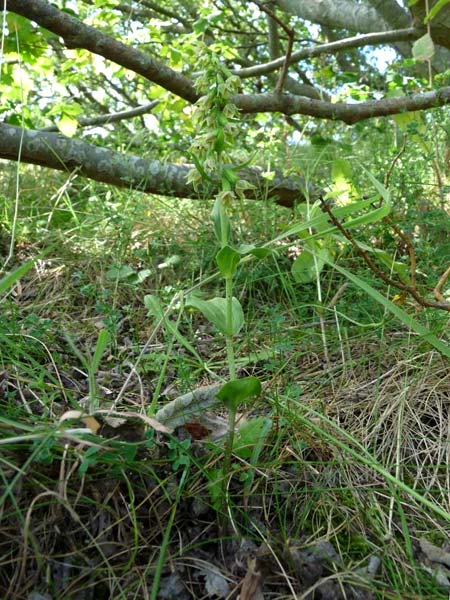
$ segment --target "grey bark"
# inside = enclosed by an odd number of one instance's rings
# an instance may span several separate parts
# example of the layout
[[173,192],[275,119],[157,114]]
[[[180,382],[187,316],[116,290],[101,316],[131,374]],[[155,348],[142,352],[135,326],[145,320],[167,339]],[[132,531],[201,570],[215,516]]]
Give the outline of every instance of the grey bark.
[[[390,44],[394,42],[403,40],[408,41],[413,41],[419,38],[426,30],[422,28],[407,28],[405,29],[390,31],[380,31],[338,40],[328,43],[301,49],[292,53],[290,60],[290,64],[296,63],[305,59],[309,59],[322,54],[333,54],[350,49],[367,46],[386,44]],[[266,63],[234,70],[233,73],[243,78],[251,77],[270,73],[282,67],[285,58],[279,58]]]
[[[13,125],[0,124],[0,158],[34,164],[70,173],[74,171],[93,180],[117,186],[170,197],[200,199],[219,191],[214,188],[197,192],[187,181],[187,176],[191,167],[181,165],[161,162],[157,160],[150,160],[105,149],[83,141],[68,138],[56,133],[22,129]],[[269,195],[279,204],[289,207],[305,200],[304,192],[305,184],[302,179],[293,177],[287,178],[277,174],[269,187]],[[245,169],[242,173],[242,177],[252,183],[256,189],[248,191],[248,198],[262,197],[262,190],[266,190],[268,181],[261,177],[261,171],[257,169]]]
[[439,90],[410,96],[363,102],[355,104],[333,103],[294,96],[286,94],[282,95],[270,94],[237,95],[231,100],[245,113],[272,112],[279,112],[287,115],[302,114],[324,119],[341,120],[347,124],[352,125],[360,121],[375,117],[387,116],[409,111],[430,109],[450,104],[450,86]]
[[275,0],[276,5],[282,10],[288,13],[316,23],[333,28],[340,28],[363,33],[367,33],[387,28],[380,25],[380,16],[376,10],[366,4],[358,4],[352,0]]

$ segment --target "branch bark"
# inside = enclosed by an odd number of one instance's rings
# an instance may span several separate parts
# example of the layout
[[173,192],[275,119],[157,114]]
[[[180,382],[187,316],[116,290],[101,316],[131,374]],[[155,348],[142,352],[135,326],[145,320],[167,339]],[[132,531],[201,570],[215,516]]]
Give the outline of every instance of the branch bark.
[[[398,30],[377,32],[345,38],[337,41],[306,48],[293,52],[289,60],[290,64],[296,63],[304,59],[309,59],[322,54],[332,54],[349,49],[360,47],[385,44],[389,44],[400,41],[413,41],[418,39],[425,31],[425,29],[415,28],[407,28]],[[282,67],[285,58],[279,58],[266,63],[246,68],[237,69],[232,72],[242,78],[246,78],[270,73]]]
[[[109,113],[89,118],[82,118],[78,119],[78,123],[79,127],[89,127],[100,126],[123,120],[129,119],[149,113],[154,108],[159,104],[159,100],[155,100],[145,105],[139,106],[135,108],[114,113]],[[46,132],[57,132],[59,128],[55,125],[53,125],[40,129],[40,131]]]
[[333,103],[285,94],[280,96],[272,93],[247,95],[240,94],[231,99],[243,113],[278,112],[288,115],[299,114],[312,116],[318,118],[333,120],[340,120],[349,125],[371,118],[440,107],[450,104],[450,86],[435,91],[409,96],[362,102],[357,104]]
[[[63,37],[69,48],[85,48],[141,75],[190,102],[194,102],[199,98],[191,80],[150,57],[146,54],[125,45],[89,26],[85,25],[72,16],[53,7],[42,0],[7,0],[7,8],[37,22],[51,31]],[[327,102],[293,95],[270,94],[238,95],[232,100],[243,113],[272,112],[280,112],[288,115],[303,114],[325,119],[341,120],[348,124],[353,124],[362,120],[378,116],[385,116],[411,110],[422,110],[448,104],[450,87],[439,90],[410,97],[365,102],[351,105]],[[321,5],[327,0],[317,0],[317,4]],[[277,0],[277,4],[283,1],[295,2],[291,0]],[[344,3],[350,0],[339,0]],[[367,5],[359,5],[363,9]]]
[[[7,124],[0,124],[0,159],[13,160],[38,165],[49,168],[69,172],[76,172],[90,179],[112,185],[170,197],[198,199],[212,195],[217,191],[213,188],[198,192],[186,181],[190,166],[159,162],[158,160],[148,160],[132,155],[126,155],[90,144],[81,140],[71,139],[56,133],[25,129]],[[278,204],[291,208],[295,203],[305,201],[305,182],[299,177],[284,177],[278,173],[270,183],[261,176],[261,171],[257,169],[246,169],[241,172],[241,177],[252,183],[257,189],[247,191],[250,199],[264,196],[264,190],[268,190],[269,196],[273,197]]]
[[380,29],[380,16],[376,10],[366,4],[359,4],[352,0],[274,0],[276,5],[285,12],[328,27],[344,29],[357,32],[366,33],[376,31]]

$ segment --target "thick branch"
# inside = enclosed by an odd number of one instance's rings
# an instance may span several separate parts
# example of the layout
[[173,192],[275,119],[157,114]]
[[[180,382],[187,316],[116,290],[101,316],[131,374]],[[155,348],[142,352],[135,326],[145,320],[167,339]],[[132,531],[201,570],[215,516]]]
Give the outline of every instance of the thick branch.
[[[187,100],[192,102],[198,99],[198,95],[190,80],[143,53],[121,43],[89,26],[85,25],[70,15],[56,9],[42,0],[7,0],[7,8],[36,21],[43,26],[63,37],[69,47],[82,47],[111,60],[138,73]],[[450,86],[437,91],[408,97],[381,100],[349,105],[341,103],[331,103],[293,95],[269,94],[238,95],[233,98],[235,104],[243,113],[272,112],[280,112],[288,115],[302,114],[325,119],[341,120],[348,124],[353,124],[362,120],[378,116],[385,116],[407,111],[423,110],[449,104]],[[323,0],[318,0],[319,5]]]
[[288,115],[301,114],[324,119],[341,120],[347,124],[351,125],[363,120],[375,117],[387,116],[404,112],[415,111],[435,108],[450,104],[450,86],[434,91],[410,96],[363,102],[357,104],[333,103],[293,96],[288,94],[280,95],[271,93],[247,95],[240,94],[234,97],[233,101],[240,110],[245,113],[278,112]]
[[408,10],[402,8],[396,0],[368,0],[368,3],[379,13],[383,20],[393,28],[399,28],[406,27],[411,24],[411,16]]
[[[91,179],[119,187],[124,187],[150,193],[172,197],[197,199],[205,197],[205,193],[197,192],[186,180],[190,167],[153,160],[148,160],[132,155],[126,155],[99,147],[80,140],[71,139],[56,133],[28,130],[5,124],[0,124],[0,159],[17,160],[50,168],[70,172],[75,171]],[[305,200],[303,192],[304,182],[299,178],[284,178],[278,174],[270,184],[262,178],[259,169],[246,169],[241,176],[256,186],[256,190],[249,190],[249,198],[261,197],[261,189],[266,190],[269,186],[269,194],[281,205],[289,207]],[[212,194],[217,190],[211,189],[208,193]]]
[[67,48],[82,48],[101,56],[137,73],[190,102],[195,102],[199,97],[190,79],[171,69],[161,62],[140,51],[134,49],[120,42],[92,27],[84,24],[74,17],[50,5],[42,0],[6,0],[7,9],[37,23],[41,26],[62,37]]
[[366,4],[359,4],[353,0],[275,0],[275,4],[282,10],[288,13],[313,22],[326,26],[334,28],[339,28],[366,33],[380,29],[380,16],[376,10]]

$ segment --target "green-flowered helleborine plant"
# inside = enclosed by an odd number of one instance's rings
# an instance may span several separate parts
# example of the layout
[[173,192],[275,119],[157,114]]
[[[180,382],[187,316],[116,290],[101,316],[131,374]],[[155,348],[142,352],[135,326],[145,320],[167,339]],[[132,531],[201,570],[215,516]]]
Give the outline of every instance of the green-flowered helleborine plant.
[[241,403],[261,393],[261,382],[255,377],[237,378],[233,341],[244,325],[244,313],[239,301],[233,294],[234,277],[244,252],[233,247],[231,239],[232,230],[228,212],[229,207],[252,186],[246,181],[239,178],[238,171],[243,167],[242,163],[236,167],[236,142],[239,131],[239,112],[230,99],[239,91],[240,79],[230,73],[210,49],[204,49],[200,61],[201,74],[196,83],[197,89],[202,96],[195,106],[194,123],[199,133],[191,147],[191,154],[196,167],[189,173],[189,181],[197,188],[201,183],[206,187],[210,184],[219,188],[214,200],[211,216],[219,247],[216,256],[216,263],[225,285],[225,297],[216,297],[207,301],[192,297],[187,301],[187,305],[197,309],[224,335],[226,342],[227,361],[230,379],[216,395],[228,408],[228,435],[225,451],[223,470],[225,476],[230,473],[237,407]]

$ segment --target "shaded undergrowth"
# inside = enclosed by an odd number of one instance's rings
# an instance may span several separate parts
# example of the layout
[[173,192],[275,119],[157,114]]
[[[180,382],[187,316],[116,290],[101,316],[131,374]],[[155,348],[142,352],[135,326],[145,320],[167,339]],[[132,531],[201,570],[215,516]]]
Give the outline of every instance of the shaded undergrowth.
[[[144,294],[156,294],[166,305],[179,290],[206,279],[214,268],[212,242],[200,219],[180,204],[173,213],[163,204],[149,225],[137,208],[89,217],[61,238],[57,228],[50,231],[60,245],[9,291],[2,303],[0,383],[0,479],[0,597],[23,599],[140,598],[284,598],[447,598],[445,565],[450,524],[448,467],[450,383],[448,364],[413,333],[398,324],[330,269],[322,275],[323,302],[318,303],[314,286],[293,284],[290,274],[292,248],[283,248],[276,260],[269,259],[236,276],[248,325],[235,341],[238,376],[255,375],[265,382],[263,396],[240,415],[240,426],[262,416],[271,424],[260,444],[242,438],[226,482],[230,500],[225,516],[218,498],[223,445],[203,423],[180,427],[170,434],[154,431],[139,415],[146,416],[155,394],[159,405],[200,386],[220,381],[225,369],[223,341],[198,313],[184,312],[178,320],[179,338],[154,324],[143,303]],[[107,330],[111,340],[95,373],[95,389],[101,409],[125,413],[121,420],[104,414],[92,415],[99,427],[92,429],[80,412],[61,422],[68,411],[88,411],[93,384],[74,346],[85,356],[92,356],[101,330]],[[36,254],[46,243],[23,231],[15,247],[17,264]],[[418,317],[445,340],[446,318],[424,311]],[[254,228],[259,216],[249,208],[244,229]],[[193,235],[181,235],[179,227],[184,218]],[[353,270],[357,263],[350,254],[343,261]],[[427,543],[441,551],[440,560],[431,554]],[[222,413],[210,415],[217,426]],[[264,223],[280,223],[278,214]],[[217,282],[212,279],[208,287],[213,294]]]

